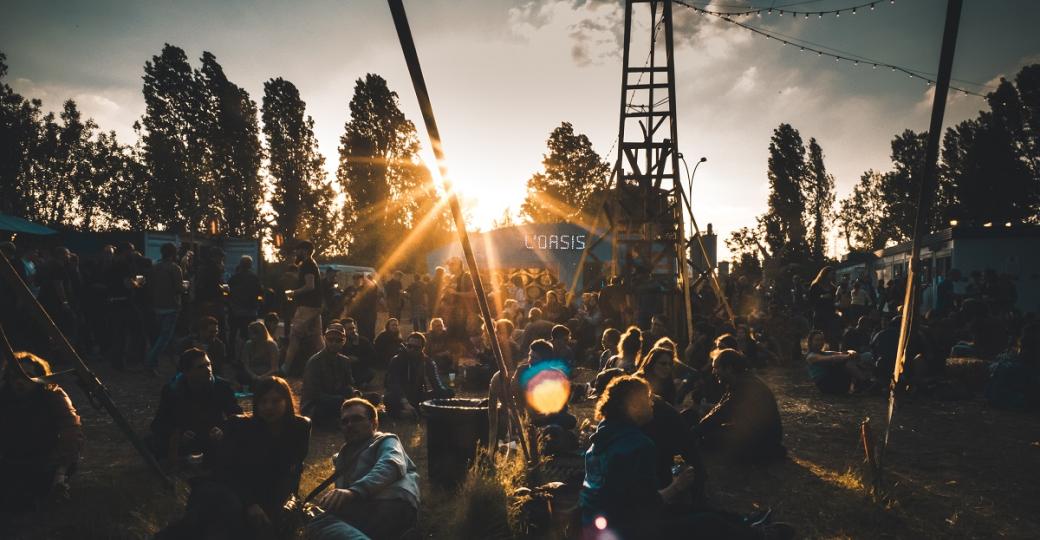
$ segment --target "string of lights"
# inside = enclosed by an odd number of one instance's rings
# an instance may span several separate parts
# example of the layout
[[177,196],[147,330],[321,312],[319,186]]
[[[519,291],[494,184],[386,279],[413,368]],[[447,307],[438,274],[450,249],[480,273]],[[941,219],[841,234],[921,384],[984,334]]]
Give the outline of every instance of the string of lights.
[[[856,15],[859,9],[868,12],[874,11],[877,4],[885,4],[884,0],[876,0],[851,6],[842,7],[837,9],[809,11],[785,9],[781,7],[770,7],[766,8],[750,7],[746,9],[733,11],[719,11],[703,8],[695,8],[702,12],[720,16],[748,16],[777,15],[782,18],[785,14],[793,17],[802,16],[806,19],[814,16],[821,20],[825,15],[834,15],[839,18],[842,13]],[[889,0],[888,5],[894,5],[896,0]]]
[[[703,9],[680,0],[675,0],[675,3],[694,10],[702,14],[713,16],[766,38],[780,42],[784,46],[793,46],[798,47],[800,52],[816,53],[817,56],[830,58],[839,63],[843,61],[854,66],[869,65],[871,69],[886,68],[893,72],[903,73],[913,79],[920,79],[930,86],[936,82],[930,75],[920,71],[857,55],[849,54],[837,54],[824,50],[827,47],[812,44],[801,40],[780,35],[738,21],[727,15],[720,15]],[[951,85],[949,90],[958,92],[962,94],[985,98],[984,94],[971,90]]]

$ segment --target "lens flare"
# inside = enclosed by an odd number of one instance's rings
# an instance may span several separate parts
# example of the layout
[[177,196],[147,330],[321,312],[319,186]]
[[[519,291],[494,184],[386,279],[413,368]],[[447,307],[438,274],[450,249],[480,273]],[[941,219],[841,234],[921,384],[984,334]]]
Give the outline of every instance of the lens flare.
[[568,368],[565,362],[558,360],[549,360],[541,362],[529,368],[524,372],[519,381],[529,407],[540,414],[554,414],[561,411],[569,401],[571,390],[570,380],[567,374]]

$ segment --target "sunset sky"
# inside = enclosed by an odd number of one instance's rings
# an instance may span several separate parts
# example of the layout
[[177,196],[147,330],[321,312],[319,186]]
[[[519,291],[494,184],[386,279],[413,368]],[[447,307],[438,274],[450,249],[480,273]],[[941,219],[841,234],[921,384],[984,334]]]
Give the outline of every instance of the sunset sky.
[[[8,83],[25,96],[43,98],[45,109],[56,110],[71,97],[105,129],[115,129],[125,143],[133,140],[132,124],[145,111],[141,88],[144,63],[168,42],[185,49],[196,67],[204,49],[215,54],[231,80],[247,89],[259,105],[264,80],[281,76],[296,84],[308,106],[330,174],[335,174],[338,146],[355,80],[370,72],[382,75],[400,95],[403,110],[417,125],[425,149],[428,143],[387,6],[379,0],[114,2],[6,1],[0,24],[0,45],[10,67]],[[520,206],[527,178],[540,169],[547,135],[564,120],[588,135],[597,151],[605,154],[617,136],[623,3],[616,1],[405,0],[454,179],[479,227]],[[928,85],[901,74],[819,57],[760,37],[728,23],[676,5],[676,52],[680,149],[691,163],[706,155],[695,182],[692,204],[702,226],[711,221],[721,236],[750,222],[765,209],[767,148],[772,130],[781,122],[792,123],[805,139],[818,138],[842,198],[865,169],[889,169],[889,140],[904,129],[926,130],[932,101]],[[808,19],[766,15],[745,20],[748,24],[857,55],[930,73],[936,72],[946,2],[942,0],[884,0],[875,9]],[[1003,76],[1011,78],[1024,64],[1040,62],[1040,45],[1035,26],[1040,17],[1040,2],[1025,0],[966,0],[953,70],[956,85],[985,94]],[[728,0],[713,3],[712,9],[731,10],[747,5],[804,10],[830,10],[864,3],[857,0]],[[986,104],[979,98],[955,93],[949,101],[946,126],[973,116]]]

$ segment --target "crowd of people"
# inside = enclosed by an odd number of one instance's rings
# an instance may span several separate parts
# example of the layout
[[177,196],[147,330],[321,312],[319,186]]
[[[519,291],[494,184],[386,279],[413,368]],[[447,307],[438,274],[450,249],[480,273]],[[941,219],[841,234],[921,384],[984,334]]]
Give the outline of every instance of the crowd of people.
[[[0,248],[50,316],[85,358],[154,377],[167,360],[177,373],[162,384],[147,440],[149,448],[167,467],[187,462],[210,472],[194,480],[184,516],[159,534],[164,538],[276,538],[290,512],[285,505],[296,498],[312,429],[338,428],[345,438],[328,491],[314,499],[325,512],[308,526],[314,539],[398,538],[415,525],[420,502],[416,467],[395,435],[379,431],[380,421],[418,421],[422,402],[463,393],[488,397],[491,448],[506,447],[518,436],[500,406],[520,396],[520,408],[534,432],[565,443],[544,448],[544,454],[585,452],[585,470],[580,489],[580,530],[591,539],[608,529],[622,538],[680,538],[693,529],[710,538],[786,538],[794,532],[789,525],[709,507],[703,493],[707,470],[701,456],[711,452],[739,464],[767,464],[786,457],[781,414],[771,387],[755,372],[766,366],[801,366],[821,394],[876,394],[890,385],[898,344],[900,298],[906,284],[896,280],[880,286],[865,278],[835,280],[833,269],[824,266],[813,279],[755,283],[746,277],[730,278],[721,291],[704,275],[693,284],[694,332],[688,341],[637,281],[613,277],[600,290],[574,294],[559,285],[534,298],[520,280],[506,276],[485,277],[494,326],[486,333],[470,275],[456,258],[430,275],[393,273],[383,284],[364,272],[353,275],[352,285],[341,289],[335,271],[321,274],[311,243],[302,242],[294,249],[294,266],[275,287],[265,287],[247,256],[225,282],[222,251],[208,248],[197,262],[192,251],[165,244],[159,261],[149,261],[130,245],[109,246],[83,266],[65,247],[41,253],[7,244]],[[976,381],[993,406],[1031,410],[1040,405],[1040,331],[1034,316],[1013,310],[1014,291],[986,272],[963,288],[954,270],[928,288],[929,306],[910,341],[902,390],[953,398],[973,385],[959,378],[957,359],[970,358],[988,368],[988,380]],[[0,393],[0,496],[33,506],[54,495],[66,496],[84,438],[74,407],[59,386],[47,380],[47,342],[29,323],[15,297],[0,289],[14,309],[4,309],[2,323],[18,351],[20,370],[6,368]],[[524,399],[547,371],[568,380],[568,394],[554,410]],[[594,399],[596,425],[581,425],[571,404]],[[512,376],[502,382],[502,363]]]

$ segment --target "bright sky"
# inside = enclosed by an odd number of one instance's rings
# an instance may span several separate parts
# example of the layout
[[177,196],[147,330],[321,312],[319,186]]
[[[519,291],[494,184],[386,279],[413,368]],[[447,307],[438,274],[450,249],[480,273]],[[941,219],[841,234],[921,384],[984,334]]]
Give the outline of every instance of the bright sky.
[[[141,90],[143,64],[168,42],[184,48],[195,65],[203,50],[213,51],[229,77],[261,102],[263,81],[279,75],[297,84],[308,107],[331,175],[337,166],[337,147],[355,80],[369,72],[381,74],[400,95],[403,109],[418,127],[425,148],[428,142],[386,4],[378,0],[169,2],[100,0],[72,3],[36,0],[7,0],[0,24],[0,49],[8,55],[10,85],[24,95],[43,99],[45,108],[55,110],[70,96],[105,129],[116,129],[125,143],[133,140],[131,125],[145,110]],[[527,178],[540,168],[547,135],[564,120],[589,136],[598,152],[605,154],[617,135],[623,14],[620,1],[405,0],[453,175],[478,226],[486,227],[522,201]],[[823,147],[829,171],[836,176],[839,197],[845,195],[866,168],[887,169],[890,139],[903,129],[926,130],[931,102],[928,86],[905,75],[816,57],[676,5],[676,52],[680,149],[691,163],[706,155],[695,180],[693,204],[702,227],[711,222],[723,238],[765,210],[767,149],[772,130],[781,122],[793,123],[805,140],[814,135]],[[946,2],[941,0],[903,0],[820,20],[763,15],[747,23],[870,58],[928,72],[936,72]],[[1035,24],[1040,18],[1040,3],[1028,0],[965,1],[953,78],[991,86],[1000,76],[1013,77],[1022,65],[1040,60]],[[863,3],[857,0],[726,0],[712,4],[719,11],[745,5],[806,10],[836,9]],[[980,99],[955,94],[948,104],[946,126],[973,116],[986,104]],[[729,256],[720,241],[720,258]],[[972,91],[986,87],[964,83]]]

